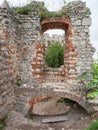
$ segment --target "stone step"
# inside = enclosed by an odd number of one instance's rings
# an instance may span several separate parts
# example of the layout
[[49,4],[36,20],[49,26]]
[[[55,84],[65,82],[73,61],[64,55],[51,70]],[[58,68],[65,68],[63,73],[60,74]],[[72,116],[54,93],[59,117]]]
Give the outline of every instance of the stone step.
[[93,99],[89,99],[88,102],[92,104],[96,112],[97,110],[98,112],[98,96]]
[[98,106],[94,106],[95,111],[98,112]]
[[68,117],[66,116],[53,116],[55,117],[50,117],[42,119],[42,121],[40,122],[45,123],[52,123],[56,122],[67,121],[68,119]]
[[67,90],[65,89],[67,88],[58,86],[46,85],[48,86],[45,85],[41,87],[45,88],[53,86],[52,87],[53,89],[58,91],[61,90]]
[[97,104],[98,106],[98,97],[97,97],[93,99],[89,99],[88,102],[96,106]]
[[65,90],[66,89],[66,85],[61,83],[60,85],[60,83],[58,84],[54,83],[56,84],[53,83],[53,85],[51,81],[51,84],[50,82],[48,83],[43,83],[42,86],[43,87],[47,88],[45,87],[51,87],[52,86],[52,88],[57,89],[64,89]]

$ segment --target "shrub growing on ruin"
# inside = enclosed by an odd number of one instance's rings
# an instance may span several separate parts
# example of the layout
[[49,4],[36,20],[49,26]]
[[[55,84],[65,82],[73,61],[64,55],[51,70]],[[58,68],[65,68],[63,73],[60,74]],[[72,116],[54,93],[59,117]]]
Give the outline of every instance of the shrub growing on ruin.
[[[81,75],[79,76],[79,80],[80,78],[83,84],[83,81],[86,88],[88,91],[87,92],[87,96],[86,94],[87,98],[93,98],[97,96],[98,96],[98,59],[94,61],[92,65],[92,70],[85,72]],[[86,83],[82,80],[85,79],[89,80],[88,83]]]
[[0,130],[4,130],[7,125],[7,123],[8,115],[3,116],[5,117],[0,118]]
[[63,66],[64,60],[64,48],[62,44],[58,42],[54,42],[50,43],[50,44],[46,50],[45,53],[45,63],[49,66],[47,67],[57,68],[61,66],[62,64]]

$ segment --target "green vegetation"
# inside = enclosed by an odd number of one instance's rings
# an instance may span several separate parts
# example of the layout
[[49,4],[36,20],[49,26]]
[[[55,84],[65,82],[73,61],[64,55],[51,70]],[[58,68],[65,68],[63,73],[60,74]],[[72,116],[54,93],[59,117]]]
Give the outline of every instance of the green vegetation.
[[50,43],[50,44],[46,50],[45,53],[45,63],[49,66],[47,67],[57,68],[61,66],[62,64],[63,66],[64,60],[64,49],[63,45],[58,42],[54,42]]
[[21,86],[21,84],[22,84],[20,80],[16,80],[15,83],[17,86]]
[[67,98],[60,97],[62,98],[58,99],[57,103],[61,102],[62,104],[64,102],[69,104],[70,105],[74,105],[75,103],[75,102]]
[[40,16],[41,20],[48,17],[52,17],[56,15],[61,15],[62,12],[61,11],[57,13],[56,12],[52,12],[48,11],[48,10],[44,5],[44,3],[40,2],[36,2],[34,5],[31,1],[31,3],[23,7],[13,7],[12,10],[13,13],[17,13],[21,14],[26,15],[30,14],[35,11],[38,10],[38,15]]
[[16,12],[20,14],[27,15],[28,15],[31,10],[30,10],[29,6],[26,6],[22,7],[17,7],[12,9],[14,13],[15,12]]
[[98,96],[98,89],[96,89],[89,91],[90,92],[86,95],[88,96],[86,97],[91,99],[97,96]]
[[6,126],[7,118],[8,120],[8,115],[5,116],[1,118],[0,119],[0,130],[4,130]]
[[84,84],[86,88],[86,89],[90,90],[87,92],[87,98],[93,98],[97,96],[98,96],[98,60],[95,60],[93,64],[92,65],[92,71],[89,71],[85,72],[80,76],[79,77],[82,81],[82,78],[90,80],[89,81],[89,82]]
[[13,13],[17,13],[25,15],[31,14],[33,12],[38,10],[38,15],[40,16],[41,20],[47,18],[57,16],[61,16],[66,15],[66,14],[69,10],[71,8],[67,7],[69,8],[65,7],[67,8],[62,8],[61,10],[56,12],[52,12],[48,11],[49,10],[45,7],[43,2],[35,2],[37,3],[30,2],[32,3],[25,5],[27,6],[21,7],[12,7],[12,11]]
[[[13,13],[17,13],[21,14],[26,15],[30,14],[35,11],[38,11],[38,14],[40,17],[42,21],[43,19],[56,16],[56,17],[61,16],[65,16],[69,12],[74,9],[77,13],[78,11],[79,9],[80,11],[80,7],[78,7],[77,3],[74,3],[73,6],[74,7],[70,6],[70,1],[68,2],[65,1],[67,0],[64,0],[64,4],[65,4],[63,8],[62,6],[62,9],[56,12],[52,12],[48,11],[49,10],[45,7],[44,2],[37,2],[33,3],[33,0],[29,0],[31,1],[31,3],[26,5],[27,6],[21,7],[12,7],[12,11]],[[87,15],[91,13],[89,9],[83,11],[84,15]]]
[[51,17],[55,15],[55,12],[49,12],[46,7],[45,7],[43,2],[37,2],[33,4],[33,2],[31,2],[31,3],[23,7],[13,7],[12,10],[13,13],[17,13],[25,15],[32,14],[30,13],[34,12],[38,10],[38,15],[40,16],[41,20],[47,17]]
[[98,130],[98,118],[97,120],[92,122],[85,130]]

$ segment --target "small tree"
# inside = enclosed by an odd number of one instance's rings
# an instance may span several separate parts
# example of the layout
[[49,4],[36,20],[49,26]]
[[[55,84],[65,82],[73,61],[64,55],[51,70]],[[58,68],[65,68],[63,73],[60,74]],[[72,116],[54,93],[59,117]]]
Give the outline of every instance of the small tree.
[[[93,68],[89,71],[85,72],[81,75],[80,74],[79,78],[86,88],[87,93],[86,97],[87,95],[87,98],[93,98],[97,96],[98,96],[98,59],[97,59],[93,62],[92,67]],[[86,84],[83,79],[89,80],[88,81]]]
[[47,67],[57,68],[64,64],[64,48],[62,44],[58,42],[55,41],[51,43],[50,44],[46,50],[45,53],[45,63],[49,66]]

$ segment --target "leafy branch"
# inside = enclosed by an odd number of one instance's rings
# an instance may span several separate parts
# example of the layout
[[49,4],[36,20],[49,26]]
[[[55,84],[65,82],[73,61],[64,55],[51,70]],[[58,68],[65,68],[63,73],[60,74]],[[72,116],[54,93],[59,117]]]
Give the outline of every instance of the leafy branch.
[[[98,96],[98,61],[96,60],[92,65],[92,71],[88,71],[83,73],[83,74],[78,77],[78,80],[79,78],[81,82],[85,87],[86,94],[87,98],[93,98],[97,96]],[[87,80],[89,81],[85,83],[85,80]]]

